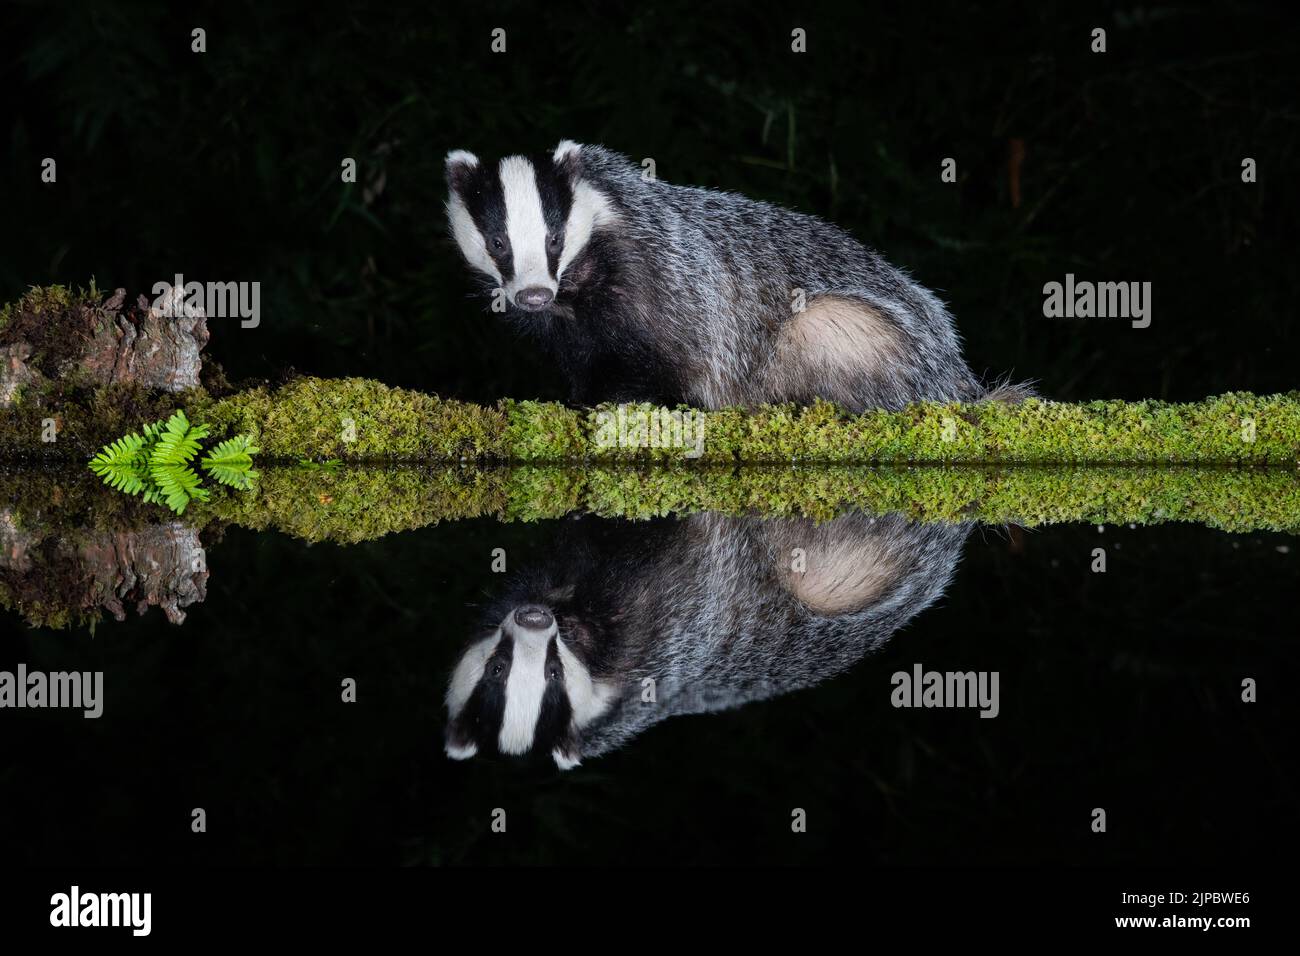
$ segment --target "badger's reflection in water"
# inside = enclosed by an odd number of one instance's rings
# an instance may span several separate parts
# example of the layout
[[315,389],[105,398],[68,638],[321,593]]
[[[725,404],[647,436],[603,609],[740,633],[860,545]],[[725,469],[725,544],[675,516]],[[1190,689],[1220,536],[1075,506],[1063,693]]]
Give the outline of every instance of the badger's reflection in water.
[[483,628],[459,658],[447,686],[446,754],[457,760],[483,753],[548,754],[564,769],[620,746],[655,723],[675,715],[728,709],[818,683],[852,666],[940,596],[951,577],[970,525],[917,524],[895,516],[844,515],[822,524],[800,519],[763,520],[702,514],[678,520],[632,523],[585,518],[566,523],[541,564],[516,573],[486,615]]

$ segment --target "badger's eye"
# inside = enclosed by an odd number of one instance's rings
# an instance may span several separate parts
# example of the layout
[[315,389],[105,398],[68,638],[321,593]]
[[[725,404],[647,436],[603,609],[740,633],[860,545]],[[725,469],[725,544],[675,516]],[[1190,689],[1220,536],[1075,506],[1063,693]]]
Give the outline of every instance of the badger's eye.
[[503,672],[503,665],[499,662],[495,662],[491,668],[491,675],[494,677],[500,677]]
[[499,235],[492,236],[491,242],[493,249],[498,252],[504,252],[506,245],[505,239]]
[[548,239],[548,247],[550,251],[557,252],[560,250],[562,243],[562,236],[558,234],[553,234]]
[[547,672],[547,678],[550,680],[558,680],[560,676],[560,672],[558,667],[550,667]]

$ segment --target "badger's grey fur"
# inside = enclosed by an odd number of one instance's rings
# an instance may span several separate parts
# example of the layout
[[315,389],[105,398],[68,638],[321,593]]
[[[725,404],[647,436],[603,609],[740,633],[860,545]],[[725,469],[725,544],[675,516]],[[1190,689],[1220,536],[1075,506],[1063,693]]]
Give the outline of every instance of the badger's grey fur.
[[[448,215],[454,237],[469,264],[501,291],[509,313],[546,345],[569,380],[573,402],[647,400],[706,408],[828,398],[855,412],[870,407],[896,408],[920,399],[977,399],[989,395],[966,365],[951,317],[935,296],[838,228],[816,218],[729,193],[667,184],[650,178],[627,158],[602,148],[563,141],[550,156],[512,156],[490,164],[461,149],[447,154]],[[1005,387],[996,397],[1017,398],[1022,391]]]
[[951,577],[970,525],[914,524],[896,516],[845,515],[819,526],[804,520],[764,520],[703,514],[681,519],[637,524],[580,519],[556,542],[545,565],[519,574],[488,614],[485,629],[459,659],[448,688],[447,754],[461,760],[481,751],[549,754],[562,769],[617,747],[665,717],[731,708],[818,683],[848,668],[939,597]]

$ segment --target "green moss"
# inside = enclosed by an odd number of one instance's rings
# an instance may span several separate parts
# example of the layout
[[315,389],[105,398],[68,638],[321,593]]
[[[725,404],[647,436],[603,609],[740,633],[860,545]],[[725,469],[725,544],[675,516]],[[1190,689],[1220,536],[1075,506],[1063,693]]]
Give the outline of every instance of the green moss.
[[259,530],[274,529],[313,542],[355,543],[440,522],[506,512],[505,473],[473,469],[425,469],[413,466],[381,468],[361,465],[336,468],[262,468],[260,480],[251,492],[214,491],[210,503],[196,505],[194,521],[216,520]]
[[502,483],[505,490],[505,507],[495,515],[503,520],[529,521],[561,517],[584,510],[583,496],[586,485],[585,476],[577,470],[551,466],[515,466],[517,467],[495,469],[504,479]]
[[580,414],[559,404],[542,402],[505,400],[499,405],[506,422],[501,444],[495,455],[518,461],[565,461],[583,457],[586,446]]
[[1192,404],[1107,401],[1071,404],[1032,399],[1016,405],[997,403],[922,403],[896,413],[875,411],[852,417],[821,401],[809,407],[781,406],[763,408],[747,418],[738,439],[731,421],[722,432],[736,460],[747,462],[789,462],[1089,464],[1294,464],[1300,454],[1300,392],[1261,397],[1234,392]]
[[63,285],[33,286],[18,300],[0,305],[0,333],[6,328],[12,318],[22,313],[30,313],[34,315],[46,315],[64,312],[78,305],[95,306],[102,302],[102,294],[92,277],[88,288],[71,288]]
[[[552,403],[505,401],[490,409],[356,380],[301,379],[272,394],[259,390],[219,401],[209,414],[234,429],[259,430],[261,444],[273,457],[337,457],[347,460],[481,459],[541,463],[569,462],[725,464],[729,463],[1142,464],[1294,464],[1300,454],[1300,392],[1269,396],[1232,393],[1190,404],[1106,401],[1074,405],[1032,399],[1014,406],[1000,403],[922,403],[898,412],[875,411],[850,416],[829,403],[765,406],[748,413],[735,408],[703,413],[683,407],[664,411],[646,404],[576,410]],[[702,423],[700,444],[681,422]],[[348,420],[354,422],[354,438],[344,438]]]
[[254,435],[265,458],[284,460],[337,458],[346,461],[380,461],[455,460],[500,455],[507,422],[504,412],[407,390],[391,388],[374,381],[355,378],[327,380],[303,376],[273,392],[260,388],[229,396],[202,407],[186,408],[193,420],[211,424],[215,433],[248,433]]
[[698,465],[729,464],[735,461],[751,420],[742,410],[732,409],[704,412],[682,405],[669,409],[646,403],[615,404],[605,403],[581,413],[585,456],[597,461],[611,463],[673,463],[692,462]]
[[[71,382],[45,382],[37,395],[24,395],[23,400],[8,409],[0,410],[0,461],[37,461],[83,465],[105,444],[130,431],[137,431],[144,423],[166,418],[179,407],[201,407],[210,400],[202,389],[170,394],[147,389],[135,384],[86,388]],[[47,440],[51,433],[47,422],[53,422],[54,441]]]
[[[804,516],[823,521],[843,512],[899,513],[920,521],[1011,523],[1033,526],[1072,522],[1096,524],[1194,522],[1231,532],[1267,530],[1300,533],[1300,473],[1277,468],[987,467],[952,466],[888,467],[826,466],[781,467],[595,466],[579,469],[557,466],[445,467],[344,465],[337,467],[264,467],[256,487],[248,493],[214,488],[210,502],[194,502],[184,519],[193,526],[234,524],[256,530],[277,530],[313,542],[355,543],[446,521],[484,516],[506,521],[537,521],[581,512],[635,520],[705,511],[735,515]],[[77,469],[27,468],[0,470],[0,513],[6,526],[41,538],[74,536],[87,529],[122,530],[171,519],[166,511],[112,491]]]
[[28,598],[14,593],[4,582],[0,580],[0,609],[19,613],[29,626],[55,630],[66,629],[84,625],[92,625],[99,620],[100,614],[79,611],[56,600],[48,601]]
[[[1266,396],[1232,392],[1195,403],[1099,401],[1073,405],[1033,399],[1020,403],[920,403],[897,412],[873,411],[851,416],[828,402],[700,412],[685,407],[669,410],[643,404],[576,409],[553,403],[505,400],[489,408],[363,380],[302,377],[272,391],[261,386],[216,399],[201,389],[178,395],[147,395],[128,389],[79,389],[67,383],[48,386],[45,394],[0,413],[0,456],[75,457],[149,418],[164,417],[179,405],[193,421],[210,425],[215,438],[243,432],[254,435],[267,460],[336,459],[355,462],[462,461],[535,463],[720,464],[832,463],[841,464],[1243,464],[1293,465],[1300,461],[1300,392]],[[38,424],[52,413],[76,424],[76,442],[42,443]]]
[[[822,521],[851,509],[871,513],[900,513],[920,521],[1015,523],[1030,526],[1071,522],[1152,524],[1170,521],[1196,522],[1231,532],[1262,530],[1300,532],[1300,475],[1290,470],[1258,468],[1022,467],[921,466],[908,468],[847,466],[704,468],[678,466],[650,468],[594,468],[581,472],[573,510],[634,519],[701,511],[769,516],[808,516]],[[511,517],[555,517],[564,510],[545,499],[533,514],[516,513]]]
[[[49,386],[42,403],[11,408],[0,431],[0,456],[82,465],[103,443],[183,406],[192,421],[210,424],[213,438],[250,432],[267,464],[327,459],[387,467],[266,468],[253,493],[219,493],[192,518],[283,530],[308,540],[361,541],[443,520],[484,514],[507,520],[535,520],[579,512],[634,518],[708,510],[732,514],[831,516],[847,509],[903,513],[921,520],[976,520],[999,523],[1196,521],[1233,531],[1300,529],[1300,475],[1295,468],[1300,440],[1300,393],[1260,397],[1236,392],[1196,403],[1126,402],[915,405],[903,411],[848,415],[826,402],[713,412],[704,417],[702,455],[688,460],[683,442],[657,446],[626,420],[658,411],[648,404],[623,408],[625,445],[608,431],[616,406],[576,411],[557,404],[505,401],[490,409],[356,379],[298,379],[276,390],[255,388],[217,399],[200,389],[174,396],[128,387],[88,390],[64,384]],[[74,521],[135,520],[133,506],[85,499]],[[11,499],[47,521],[50,509],[28,485]],[[60,477],[48,491],[72,503],[86,496]],[[47,416],[59,421],[58,442],[40,441]],[[444,467],[467,459],[488,467]]]
[[96,308],[103,297],[92,280],[89,289],[73,289],[59,285],[32,288],[17,301],[0,307],[0,348],[21,342],[30,349],[24,360],[27,367],[49,378],[78,378],[82,372],[70,367],[102,322],[103,311]]

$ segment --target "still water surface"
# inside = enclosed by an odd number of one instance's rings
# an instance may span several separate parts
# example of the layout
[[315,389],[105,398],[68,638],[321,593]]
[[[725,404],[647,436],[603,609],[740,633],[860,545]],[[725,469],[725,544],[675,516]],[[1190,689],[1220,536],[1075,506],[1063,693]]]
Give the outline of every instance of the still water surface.
[[[103,672],[102,715],[89,720],[73,709],[4,708],[0,836],[12,863],[863,862],[1207,863],[1285,855],[1296,833],[1294,718],[1296,538],[1276,533],[1231,534],[1197,525],[1004,527],[920,524],[895,516],[842,515],[829,523],[700,514],[638,522],[589,516],[524,524],[471,517],[351,545],[309,544],[279,532],[153,522],[146,530],[99,528],[96,538],[7,527],[0,576],[8,590],[49,585],[63,547],[132,565],[134,577],[107,589],[74,575],[59,585],[108,609],[96,627],[32,628],[13,609],[0,616],[0,670]],[[569,746],[583,763],[562,773],[545,750],[536,760],[480,753],[460,763],[445,757],[447,682],[467,646],[492,635],[514,607],[546,601],[618,697]],[[970,706],[929,707],[909,682],[930,672],[979,674]],[[166,568],[201,547],[201,571]],[[138,615],[135,600],[147,592],[171,611],[153,607]],[[192,832],[193,809],[204,809],[207,833]],[[489,743],[481,727],[461,728],[463,739]],[[1106,833],[1093,833],[1094,809],[1106,810]],[[1256,681],[1258,701],[1242,701],[1245,680]],[[655,701],[643,701],[646,675],[655,675]]]

